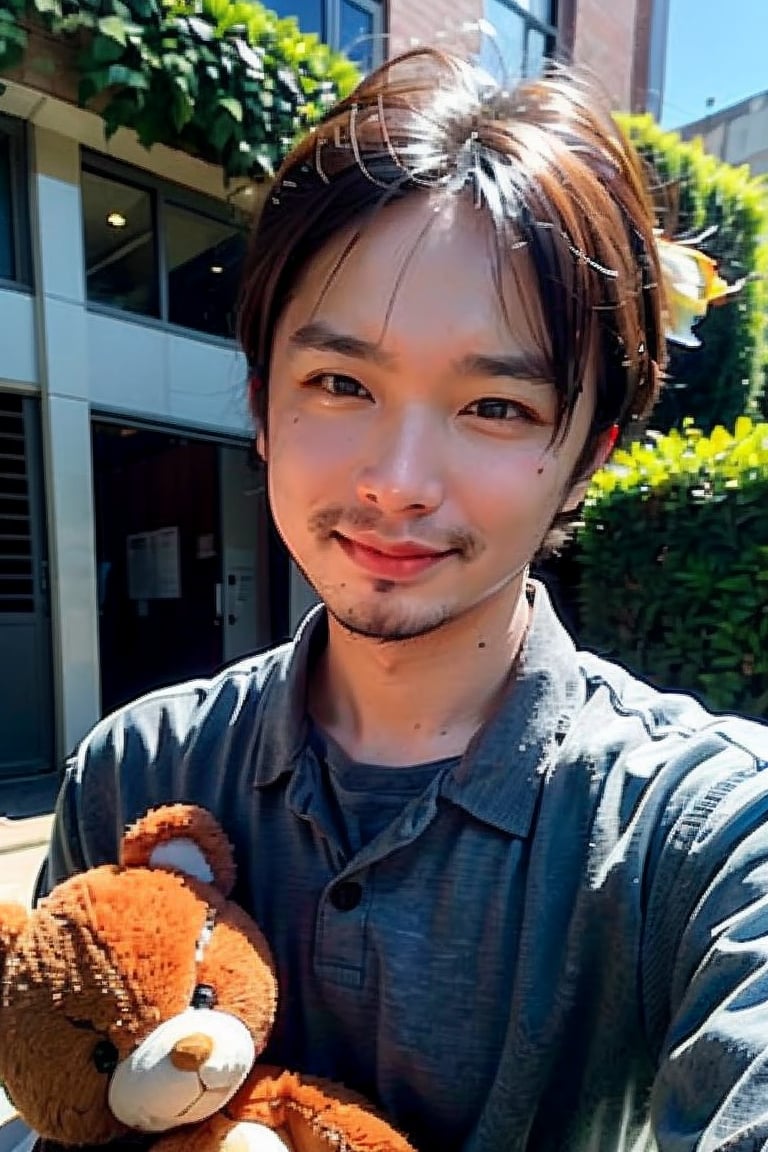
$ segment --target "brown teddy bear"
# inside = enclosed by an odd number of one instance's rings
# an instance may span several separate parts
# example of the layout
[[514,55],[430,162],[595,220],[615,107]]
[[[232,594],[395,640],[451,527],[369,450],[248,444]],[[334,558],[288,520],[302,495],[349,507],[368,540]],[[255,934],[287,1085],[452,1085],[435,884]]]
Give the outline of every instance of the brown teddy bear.
[[231,846],[210,812],[179,804],[154,810],[132,827],[123,838],[121,866],[98,867],[66,880],[30,914],[19,906],[0,906],[0,1079],[22,1117],[42,1136],[64,1145],[99,1145],[137,1132],[154,1134],[152,1152],[270,1152],[287,1148],[300,1152],[409,1152],[410,1146],[363,1100],[332,1084],[255,1063],[271,1033],[278,990],[269,949],[256,924],[228,898],[236,877]]

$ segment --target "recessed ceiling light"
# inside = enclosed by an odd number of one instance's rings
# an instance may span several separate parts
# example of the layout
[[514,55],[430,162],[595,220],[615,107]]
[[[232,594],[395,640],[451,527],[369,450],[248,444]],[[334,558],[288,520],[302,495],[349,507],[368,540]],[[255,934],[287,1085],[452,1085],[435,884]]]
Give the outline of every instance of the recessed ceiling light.
[[114,211],[109,213],[106,219],[109,226],[117,229],[124,228],[127,223],[126,217],[121,213],[117,211]]
[[222,274],[224,270],[223,266],[217,264],[213,264],[210,268],[211,273],[218,275],[218,274]]

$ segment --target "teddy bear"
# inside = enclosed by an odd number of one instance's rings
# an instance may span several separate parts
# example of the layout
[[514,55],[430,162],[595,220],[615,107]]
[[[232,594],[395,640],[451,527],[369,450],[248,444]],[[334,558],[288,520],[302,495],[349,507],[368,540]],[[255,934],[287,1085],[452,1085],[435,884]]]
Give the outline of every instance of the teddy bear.
[[63,1146],[101,1145],[146,1133],[153,1152],[324,1152],[413,1152],[408,1143],[365,1100],[335,1084],[257,1062],[268,1041],[275,1015],[278,989],[271,952],[256,923],[229,898],[236,878],[232,847],[211,812],[189,805],[171,805],[151,810],[124,833],[120,864],[95,867],[63,882],[31,912],[14,905],[0,906],[0,1080],[22,1118],[42,1136]]

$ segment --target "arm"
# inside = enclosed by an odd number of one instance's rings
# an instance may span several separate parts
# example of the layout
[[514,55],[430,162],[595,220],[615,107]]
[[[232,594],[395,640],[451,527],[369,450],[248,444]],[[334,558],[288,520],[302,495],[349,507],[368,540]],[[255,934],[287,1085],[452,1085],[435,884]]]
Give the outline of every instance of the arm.
[[189,779],[196,770],[195,736],[200,706],[206,698],[206,684],[195,682],[150,695],[98,723],[67,762],[64,780],[57,800],[48,857],[37,891],[40,896],[69,876],[100,864],[117,862],[120,842],[125,826],[153,806],[183,798],[195,781]]
[[722,720],[713,735],[700,734],[688,755],[692,760],[657,829],[648,859],[646,916],[642,968],[642,986],[649,1034],[660,1059],[652,1098],[652,1120],[660,1152],[712,1152],[716,1149],[750,1152],[768,1143],[768,728],[742,721]]

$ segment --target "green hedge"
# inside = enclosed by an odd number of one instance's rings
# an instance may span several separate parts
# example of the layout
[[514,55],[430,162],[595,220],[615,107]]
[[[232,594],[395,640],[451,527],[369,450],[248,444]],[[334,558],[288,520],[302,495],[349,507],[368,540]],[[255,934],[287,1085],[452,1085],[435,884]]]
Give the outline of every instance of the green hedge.
[[748,167],[734,168],[705,153],[700,141],[683,142],[676,133],[666,132],[648,115],[636,116],[624,115],[616,117],[647,163],[660,222],[671,235],[697,236],[710,228],[715,229],[698,247],[718,262],[720,272],[730,284],[750,274],[757,274],[736,296],[712,308],[696,330],[703,346],[693,351],[670,346],[669,380],[651,420],[652,427],[664,430],[681,425],[683,417],[692,417],[705,432],[720,424],[731,426],[742,412],[765,413],[766,320],[768,309],[768,247],[768,189],[765,183],[751,177]]
[[282,19],[252,0],[60,0],[0,0],[0,73],[6,73],[24,59],[28,49],[28,21],[74,45],[80,104],[96,107],[104,119],[108,137],[119,127],[133,129],[146,147],[162,143],[222,166],[227,176],[270,177],[295,139],[315,123],[336,99],[352,90],[359,76],[353,64],[309,34],[302,33],[294,19]]
[[616,453],[610,465],[593,478],[576,544],[579,569],[580,644],[616,660],[661,686],[694,692],[713,708],[764,716],[768,713],[768,424],[740,417],[732,434],[717,426],[708,437],[690,425]]

